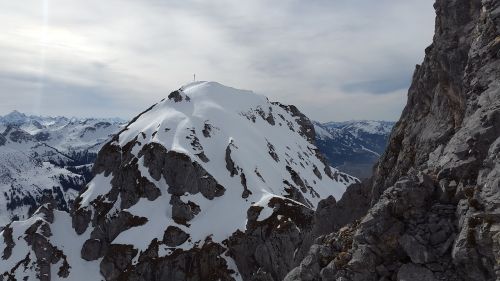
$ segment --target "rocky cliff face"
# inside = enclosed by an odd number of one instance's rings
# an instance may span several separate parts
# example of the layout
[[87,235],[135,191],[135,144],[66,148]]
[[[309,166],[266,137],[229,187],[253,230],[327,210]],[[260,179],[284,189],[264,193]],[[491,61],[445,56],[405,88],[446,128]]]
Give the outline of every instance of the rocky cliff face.
[[[500,2],[488,0],[437,0],[434,6],[437,14],[435,35],[432,45],[427,48],[424,63],[416,68],[408,97],[408,103],[390,138],[389,146],[376,169],[373,180],[362,187],[369,196],[365,204],[370,207],[366,215],[346,217],[351,223],[339,229],[341,224],[332,224],[330,233],[319,236],[299,266],[287,275],[286,280],[500,280],[500,38]],[[334,204],[326,204],[332,218],[339,214]],[[344,195],[343,201],[350,201]]]

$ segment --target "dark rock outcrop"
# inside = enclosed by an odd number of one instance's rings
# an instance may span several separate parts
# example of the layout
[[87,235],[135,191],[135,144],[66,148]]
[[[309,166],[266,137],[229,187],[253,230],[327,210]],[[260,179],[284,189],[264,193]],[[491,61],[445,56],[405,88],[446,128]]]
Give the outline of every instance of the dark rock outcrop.
[[175,102],[180,102],[184,100],[186,101],[190,101],[190,98],[181,91],[183,90],[176,90],[169,94],[168,97],[169,100],[173,100]]
[[365,183],[357,183],[349,186],[341,199],[337,202],[334,197],[329,197],[321,201],[318,205],[313,218],[311,231],[305,235],[301,246],[295,255],[295,259],[298,264],[307,254],[311,246],[318,237],[337,231],[344,226],[363,217],[366,213],[369,207],[370,200],[369,193],[369,184]]
[[158,257],[157,249],[147,256],[141,256],[138,263],[127,267],[125,271],[120,274],[117,279],[108,279],[111,280],[123,280],[138,281],[142,280],[155,281],[165,280],[180,281],[196,281],[200,280],[215,281],[235,281],[231,276],[232,271],[228,267],[226,261],[221,256],[225,250],[223,246],[213,242],[208,238],[201,247],[184,251],[177,249],[168,256]]
[[109,248],[100,265],[100,271],[103,277],[107,280],[117,280],[121,276],[126,274],[131,268],[131,262],[133,258],[137,253],[137,250],[131,245],[111,245]]
[[234,161],[231,157],[231,147],[235,147],[234,146],[232,142],[226,147],[225,156],[226,168],[229,172],[231,177],[235,176],[233,175],[238,175],[238,171],[237,167],[234,162]]
[[309,142],[314,143],[315,141],[315,137],[316,135],[313,123],[311,122],[309,118],[299,111],[297,107],[293,105],[285,105],[278,102],[273,102],[274,105],[277,105],[284,109],[288,112],[294,117],[296,118],[296,122],[300,125],[299,133],[306,138]]
[[133,227],[141,226],[147,222],[146,218],[134,216],[125,211],[121,211],[116,215],[108,219],[103,221],[98,224],[99,227],[94,228],[89,238],[84,244],[81,251],[81,255],[83,259],[90,261],[104,256],[110,245],[110,241],[112,241],[122,232]]
[[162,175],[169,186],[168,191],[170,194],[180,196],[186,193],[195,194],[200,193],[207,199],[211,199],[222,196],[225,190],[222,186],[218,184],[216,180],[196,162],[192,161],[187,155],[173,151],[168,151],[160,145],[152,143],[145,146],[139,153],[138,157],[144,156],[144,165],[148,168],[149,172],[155,180],[159,180]]
[[3,228],[3,238],[5,246],[4,251],[3,249],[2,259],[6,260],[11,256],[13,247],[15,246],[12,235],[13,231],[14,230],[8,225]]
[[178,246],[182,244],[189,238],[189,234],[186,233],[179,228],[175,226],[168,226],[166,230],[163,238],[163,242],[169,247],[174,247]]
[[281,280],[295,264],[294,257],[294,253],[301,245],[305,235],[310,231],[310,223],[313,214],[311,210],[290,200],[277,198],[272,198],[269,203],[269,207],[273,208],[273,212],[271,216],[260,221],[258,219],[263,207],[253,207],[249,209],[247,215],[248,219],[245,232],[239,231],[235,232],[226,242],[228,249],[228,254],[234,259],[239,270],[244,280],[261,280],[265,275],[268,280]]

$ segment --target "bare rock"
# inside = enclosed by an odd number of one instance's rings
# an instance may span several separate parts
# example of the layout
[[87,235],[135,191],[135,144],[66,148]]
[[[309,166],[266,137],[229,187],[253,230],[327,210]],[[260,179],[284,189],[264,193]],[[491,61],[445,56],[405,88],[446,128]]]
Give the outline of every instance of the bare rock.
[[213,242],[209,238],[198,248],[196,247],[186,251],[177,248],[172,254],[164,257],[143,257],[138,263],[128,267],[116,280],[145,281],[158,281],[162,280],[183,281],[198,281],[202,280],[213,281],[235,281],[231,276],[232,271],[228,267],[225,259],[221,257],[225,250],[223,246]]
[[424,267],[410,263],[411,264],[406,264],[401,267],[398,272],[397,276],[397,280],[400,281],[434,281],[436,280],[432,272]]
[[6,260],[9,259],[12,253],[12,249],[13,249],[15,245],[12,234],[13,233],[13,229],[10,226],[10,224],[3,228],[3,238],[5,245],[2,256],[2,259]]
[[266,279],[275,280],[282,280],[285,276],[295,265],[294,254],[300,245],[305,233],[310,232],[310,223],[312,216],[312,211],[305,207],[290,200],[279,198],[274,198],[270,200],[269,207],[273,208],[273,213],[270,217],[260,221],[256,220],[263,208],[253,207],[248,210],[248,216],[247,227],[245,232],[237,231],[228,239],[226,243],[229,255],[234,259],[239,270],[244,280],[253,280],[255,272],[265,272]]
[[137,250],[130,245],[111,245],[108,252],[104,257],[100,264],[100,271],[103,277],[107,280],[117,280],[121,275],[125,275],[127,271],[131,266],[131,262],[133,258],[137,253]]
[[434,256],[431,252],[427,250],[426,246],[420,244],[412,235],[405,234],[399,238],[399,242],[405,251],[407,255],[411,258],[412,262],[416,264],[422,264],[429,263],[435,260]]
[[179,228],[175,226],[168,226],[166,230],[165,231],[163,238],[163,242],[169,247],[176,247],[184,243],[189,237],[189,235]]

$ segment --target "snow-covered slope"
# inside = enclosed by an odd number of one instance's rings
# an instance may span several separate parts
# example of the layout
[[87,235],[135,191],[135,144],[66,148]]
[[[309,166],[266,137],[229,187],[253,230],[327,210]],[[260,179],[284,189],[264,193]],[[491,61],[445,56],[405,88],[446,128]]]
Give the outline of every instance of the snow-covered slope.
[[[281,278],[293,264],[294,255],[309,227],[312,212],[321,200],[330,196],[340,198],[347,186],[357,180],[328,166],[314,145],[314,125],[294,107],[269,102],[267,98],[248,91],[234,89],[214,82],[196,82],[183,87],[136,117],[100,151],[94,167],[95,177],[75,202],[71,220],[66,214],[53,210],[48,206],[28,221],[11,223],[3,232],[5,245],[21,243],[33,239],[22,230],[32,226],[33,232],[42,231],[44,227],[56,232],[69,232],[68,236],[63,238],[43,236],[53,251],[61,251],[60,258],[48,263],[36,255],[37,245],[9,247],[8,263],[0,264],[0,272],[6,271],[20,279],[33,274],[33,270],[49,275],[52,279],[81,280],[100,274],[107,280],[248,280],[258,272]],[[23,265],[13,269],[13,264],[30,255]],[[34,227],[36,219],[41,221]]]
[[[344,191],[346,184],[353,182],[351,178],[338,177],[337,181],[329,177],[324,164],[317,157],[314,145],[307,141],[295,119],[284,108],[270,103],[265,97],[256,95],[250,92],[229,88],[216,83],[195,83],[185,87],[178,94],[178,103],[174,98],[163,101],[141,116],[124,130],[114,144],[121,146],[132,145],[131,152],[138,160],[138,166],[142,176],[146,177],[161,190],[168,190],[169,184],[152,177],[144,163],[145,158],[140,156],[140,151],[152,144],[159,144],[168,151],[174,151],[187,156],[198,164],[220,185],[226,188],[216,200],[200,194],[182,194],[180,199],[186,202],[190,201],[201,207],[202,212],[188,225],[193,242],[200,241],[209,235],[213,235],[213,239],[220,242],[225,239],[237,229],[244,229],[247,210],[250,206],[259,206],[264,208],[259,219],[263,220],[273,212],[268,205],[270,198],[297,196],[297,201],[313,209],[321,199],[333,195],[338,199]],[[142,207],[168,204],[172,197],[165,193],[163,197],[155,204],[144,202],[134,208],[133,215],[146,215]],[[101,192],[102,186],[92,182],[89,189],[82,195],[84,204]],[[304,189],[295,195],[288,191],[284,181],[294,184],[294,175],[299,175],[304,180],[298,179]],[[158,222],[152,222],[134,230],[139,234],[147,229],[152,238],[160,235],[152,230]],[[225,216],[224,223],[215,230],[208,226],[220,216]],[[122,242],[133,243],[137,238],[124,235]],[[169,218],[164,216],[162,225],[175,223]],[[94,181],[106,182],[106,178],[100,174]],[[231,214],[227,215],[227,210],[231,210]]]
[[63,117],[49,117],[31,116],[15,111],[0,118],[0,226],[7,224],[12,220],[25,219],[39,206],[44,202],[53,199],[59,209],[66,210],[89,178],[90,170],[98,150],[110,136],[120,130],[122,122],[109,120],[95,119],[70,119]]
[[0,226],[6,225],[12,220],[27,219],[29,214],[32,214],[39,205],[46,200],[54,199],[58,208],[64,210],[69,210],[69,204],[75,199],[78,194],[77,190],[66,188],[65,182],[71,183],[77,185],[84,185],[84,180],[82,176],[71,172],[66,169],[44,162],[25,154],[24,152],[0,145]]
[[324,123],[314,122],[316,133],[316,143],[321,152],[325,155],[330,164],[340,170],[360,178],[367,178],[371,175],[373,166],[385,149],[394,123],[389,121],[380,121],[367,120],[363,121],[332,122]]

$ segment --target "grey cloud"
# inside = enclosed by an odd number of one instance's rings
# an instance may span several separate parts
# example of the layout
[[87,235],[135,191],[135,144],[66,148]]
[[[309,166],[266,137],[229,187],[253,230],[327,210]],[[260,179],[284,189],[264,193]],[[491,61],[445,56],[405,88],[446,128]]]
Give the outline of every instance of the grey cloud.
[[[422,60],[424,48],[431,42],[434,16],[431,0],[411,0],[407,1],[387,0],[311,0],[247,1],[225,0],[186,0],[108,1],[45,0],[49,5],[48,26],[44,27],[41,0],[5,1],[0,3],[0,24],[10,27],[0,43],[0,98],[10,100],[0,105],[0,115],[16,108],[36,108],[28,97],[38,95],[42,89],[46,99],[41,109],[44,113],[58,115],[67,111],[77,115],[94,114],[100,116],[114,114],[124,117],[131,117],[191,79],[193,72],[202,80],[216,80],[234,87],[250,89],[266,95],[271,99],[297,105],[313,118],[321,121],[353,119],[397,119],[406,98],[405,94],[414,65]],[[360,96],[373,100],[371,107],[356,106]],[[42,36],[45,27],[48,36]]]
[[377,80],[367,81],[362,81],[350,83],[342,85],[342,90],[348,93],[358,93],[360,92],[376,94],[386,94],[391,93],[395,91],[404,89],[408,89],[411,81],[409,74],[404,76],[398,77],[390,79]]
[[22,83],[35,84],[40,82],[40,77],[31,73],[18,73],[12,72],[0,71],[0,80],[11,80],[18,83]]
[[[129,118],[132,116],[122,114],[125,112],[133,112],[136,106],[129,100],[127,96],[120,98],[120,93],[118,89],[96,85],[91,86],[81,85],[44,77],[31,76],[26,74],[0,73],[0,83],[2,83],[3,91],[11,93],[10,98],[3,100],[0,109],[6,112],[14,109],[34,114],[76,116],[93,117],[107,117],[124,116]],[[145,102],[135,98],[134,102],[141,103],[140,106],[145,107],[149,105],[149,102]]]

